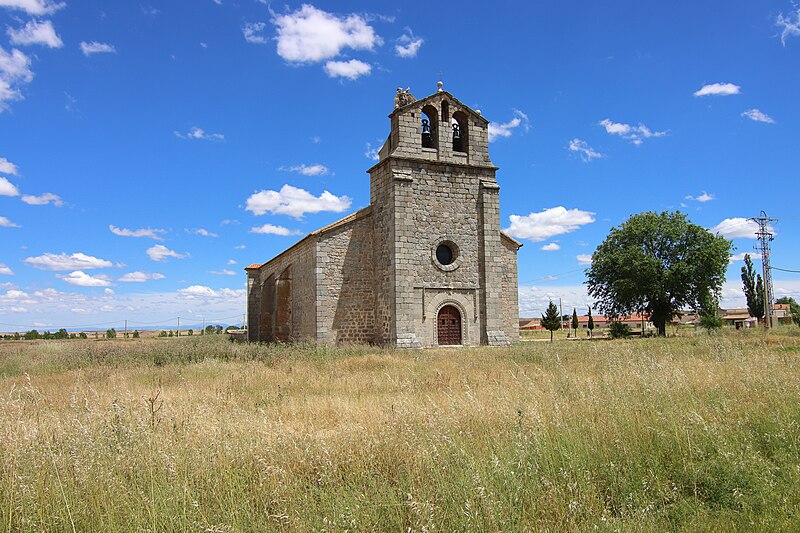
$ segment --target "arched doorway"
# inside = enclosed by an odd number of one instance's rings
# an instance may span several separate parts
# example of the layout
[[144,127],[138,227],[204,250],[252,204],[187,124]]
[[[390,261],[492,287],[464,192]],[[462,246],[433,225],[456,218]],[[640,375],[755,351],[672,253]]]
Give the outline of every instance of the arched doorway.
[[446,305],[439,310],[437,320],[437,329],[438,333],[437,337],[439,346],[458,345],[462,345],[462,338],[461,315],[458,309],[452,305]]

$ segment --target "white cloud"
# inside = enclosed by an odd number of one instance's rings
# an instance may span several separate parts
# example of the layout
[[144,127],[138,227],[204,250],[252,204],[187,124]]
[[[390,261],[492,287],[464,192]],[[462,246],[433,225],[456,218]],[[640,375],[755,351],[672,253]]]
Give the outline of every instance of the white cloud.
[[791,13],[787,16],[784,16],[781,12],[776,19],[776,25],[784,27],[781,34],[781,39],[783,46],[785,46],[787,37],[794,36],[800,36],[800,6],[795,13]]
[[245,292],[244,288],[237,290],[226,288],[215,290],[207,286],[193,285],[186,288],[180,289],[177,292],[180,297],[187,299],[197,299],[208,300],[241,298]]
[[80,42],[80,48],[83,54],[88,57],[88,56],[99,53],[116,53],[116,49],[113,45],[106,43],[102,43],[95,41],[91,42]]
[[773,118],[768,115],[757,109],[753,108],[743,112],[741,116],[748,118],[751,120],[758,122],[773,124],[776,122]]
[[12,163],[5,158],[0,156],[0,173],[3,173],[13,175],[18,175],[18,170],[17,166]]
[[503,123],[496,123],[490,122],[488,126],[488,138],[490,143],[501,137],[505,138],[512,135],[514,129],[522,125],[525,131],[528,131],[529,127],[529,123],[527,115],[521,111],[513,108],[514,117],[510,121]]
[[38,196],[32,195],[23,195],[21,199],[24,202],[30,205],[46,205],[50,203],[57,207],[61,207],[63,203],[62,199],[57,195],[48,192],[42,194]]
[[379,154],[379,147],[372,147],[371,143],[367,142],[366,147],[364,154],[365,157],[374,161],[378,161],[380,157]]
[[57,277],[70,284],[73,285],[85,287],[107,287],[113,285],[106,276],[99,275],[97,276],[92,276],[83,272],[78,270],[79,271],[74,271],[67,275],[58,275]]
[[238,264],[236,260],[230,259],[229,261],[228,259],[227,265],[234,265]]
[[222,269],[218,271],[210,271],[211,274],[220,275],[226,275],[233,276],[238,275],[238,273],[234,271],[227,269]]
[[7,179],[7,178],[0,176],[0,196],[18,196],[19,192],[18,188]]
[[157,262],[164,261],[169,257],[172,257],[178,259],[183,259],[189,257],[189,253],[182,254],[169,249],[163,245],[157,244],[146,250],[146,252],[150,259]]
[[39,16],[51,14],[67,5],[63,2],[53,2],[50,0],[0,0],[0,8],[18,9],[24,11],[29,15]]
[[693,93],[695,97],[710,96],[722,96],[735,95],[740,93],[740,86],[730,83],[714,83],[705,85],[695,92]]
[[[551,301],[557,303],[561,300],[565,312],[573,308],[577,309],[579,315],[585,314],[588,306],[592,301],[586,291],[586,287],[582,285],[568,285],[543,287],[530,285],[524,286],[520,285],[519,290],[519,298],[520,316],[538,318],[543,314]],[[541,281],[552,281],[557,278],[549,276]]]
[[7,303],[24,304],[28,305],[37,303],[29,294],[19,290],[12,289],[6,291],[5,295],[0,295],[0,303]]
[[287,170],[291,172],[296,172],[306,176],[313,176],[326,175],[329,173],[329,169],[325,166],[317,163],[309,165],[303,164],[286,168],[281,168],[281,170]]
[[305,190],[286,184],[279,191],[263,190],[253,194],[246,200],[246,210],[258,215],[262,215],[268,212],[275,214],[285,214],[299,219],[306,213],[314,213],[326,211],[337,212],[342,212],[348,209],[353,201],[347,196],[338,197],[325,190],[318,198]]
[[110,231],[119,236],[140,238],[141,237],[148,237],[159,241],[163,241],[162,237],[157,234],[161,233],[165,233],[166,231],[162,229],[152,228],[142,228],[133,230],[125,228],[119,228],[109,224]]
[[80,253],[74,253],[70,255],[64,253],[58,254],[46,253],[40,256],[24,258],[23,262],[32,267],[43,270],[59,271],[62,270],[81,270],[107,268],[114,266],[111,261],[106,260]]
[[267,44],[267,38],[263,34],[266,24],[262,22],[257,22],[255,23],[245,23],[242,28],[243,35],[246,41],[255,44]]
[[235,246],[234,249],[241,250],[242,250],[246,248],[246,245],[242,244]]
[[51,21],[47,20],[42,22],[34,21],[30,21],[24,26],[18,29],[8,28],[7,33],[12,44],[23,45],[31,45],[38,44],[47,46],[51,48],[59,48],[63,47],[63,42],[56,32]]
[[354,80],[364,75],[370,74],[372,68],[370,64],[354,59],[347,61],[329,61],[325,63],[324,70],[329,77],[334,78],[345,78],[350,80]]
[[759,259],[762,257],[760,253],[755,253],[741,252],[743,253],[735,254],[731,255],[730,259],[730,263],[738,261],[744,261],[745,255],[749,255],[753,259]]
[[197,127],[193,127],[188,132],[184,134],[178,131],[174,131],[175,136],[182,139],[212,140],[224,140],[224,135],[219,133],[207,133],[202,129]]
[[284,227],[270,224],[265,224],[262,226],[254,227],[250,229],[250,233],[263,234],[269,234],[283,236],[297,235],[301,234],[301,232]]
[[307,63],[318,62],[335,57],[345,48],[356,50],[373,50],[375,46],[382,44],[382,40],[362,16],[354,14],[341,18],[333,14],[320,10],[309,4],[304,4],[300,9],[288,14],[275,16],[271,22],[277,27],[277,52],[280,57],[292,63]]
[[592,254],[579,254],[575,256],[577,257],[576,258],[581,265],[590,265],[592,261]]
[[186,229],[187,232],[196,235],[207,237],[218,237],[218,234],[214,233],[202,228],[192,230]]
[[[710,233],[715,233],[730,239],[735,238],[747,238],[756,239],[756,234],[759,228],[758,224],[754,221],[746,218],[736,217],[725,219],[715,226],[709,229]],[[771,227],[770,231],[775,232]]]
[[422,38],[414,36],[410,28],[406,28],[406,32],[397,39],[397,43],[395,46],[395,52],[397,56],[404,58],[411,58],[415,57],[424,41]]
[[594,213],[577,209],[568,210],[562,206],[558,206],[524,216],[514,215],[509,216],[511,225],[503,231],[514,237],[528,239],[534,242],[540,242],[557,235],[573,232],[581,226],[595,222]]
[[0,113],[8,108],[8,103],[12,101],[19,100],[23,98],[19,87],[33,80],[33,73],[30,68],[30,58],[16,48],[7,53],[0,45]]
[[[129,320],[129,329],[136,329],[140,324],[164,321],[180,315],[182,327],[198,329],[202,324],[203,317],[224,324],[239,323],[246,302],[245,289],[215,289],[204,297],[187,298],[191,293],[141,291],[137,292],[127,291],[123,294],[108,293],[105,289],[84,294],[70,291],[60,291],[50,288],[27,294],[21,291],[8,297],[0,292],[0,322],[20,323],[18,314],[8,308],[25,306],[29,312],[29,328],[38,327],[36,323],[45,324],[52,329],[76,323],[75,315],[78,311],[90,318],[80,318],[83,323],[116,321],[121,325],[125,319]],[[229,317],[234,315],[238,318],[216,321],[216,317]]]
[[164,274],[156,273],[147,273],[140,271],[135,271],[127,273],[120,277],[117,281],[121,282],[130,283],[142,283],[149,280],[160,280],[165,278]]
[[641,123],[637,126],[633,126],[629,124],[621,123],[616,123],[607,118],[599,122],[606,130],[606,132],[612,135],[617,135],[630,141],[637,146],[642,144],[643,140],[652,137],[661,137],[666,135],[667,131],[653,131]]
[[14,275],[14,273],[12,269],[3,263],[0,263],[0,274],[5,275]]
[[696,197],[692,196],[693,195],[688,195],[683,198],[686,200],[692,200],[704,203],[712,200],[716,198],[705,191],[702,191],[702,194]]
[[569,143],[568,150],[579,154],[582,161],[589,162],[593,159],[600,158],[605,158],[604,154],[598,152],[593,149],[584,141],[578,138],[574,138]]
[[4,216],[0,216],[0,227],[13,228],[19,228],[20,226],[13,222],[11,220]]
[[560,250],[560,246],[557,243],[553,242],[542,246],[539,250],[546,251],[556,251]]

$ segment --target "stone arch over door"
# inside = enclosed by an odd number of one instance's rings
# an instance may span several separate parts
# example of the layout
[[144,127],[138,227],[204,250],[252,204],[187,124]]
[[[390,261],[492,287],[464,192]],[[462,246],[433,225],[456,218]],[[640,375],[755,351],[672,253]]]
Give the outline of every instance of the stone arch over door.
[[452,303],[447,303],[439,308],[437,312],[436,325],[436,340],[438,345],[443,346],[462,345],[464,341],[463,327],[464,319],[461,309]]
[[276,281],[275,288],[275,317],[274,340],[280,342],[288,342],[292,340],[292,287],[291,266],[288,266],[280,275]]

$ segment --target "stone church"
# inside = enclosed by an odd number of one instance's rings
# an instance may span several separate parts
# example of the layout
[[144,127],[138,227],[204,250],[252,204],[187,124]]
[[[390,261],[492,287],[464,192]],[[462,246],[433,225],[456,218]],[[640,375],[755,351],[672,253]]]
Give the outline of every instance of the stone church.
[[437,92],[419,100],[399,89],[390,118],[391,131],[379,154],[379,161],[370,168],[370,205],[312,233],[266,263],[247,266],[248,337],[252,341],[281,341],[306,340],[386,344],[401,347],[426,347],[460,345],[505,345],[519,340],[517,254],[521,244],[500,230],[499,193],[495,167],[488,154],[488,120],[442,89],[441,81]]

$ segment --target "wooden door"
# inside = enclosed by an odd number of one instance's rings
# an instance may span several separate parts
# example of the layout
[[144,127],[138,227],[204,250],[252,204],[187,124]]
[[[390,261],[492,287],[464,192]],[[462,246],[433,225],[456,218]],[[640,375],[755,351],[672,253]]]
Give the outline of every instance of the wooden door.
[[438,345],[442,346],[447,345],[460,345],[462,342],[461,317],[459,310],[455,307],[451,305],[447,305],[440,310],[437,317],[438,339]]

